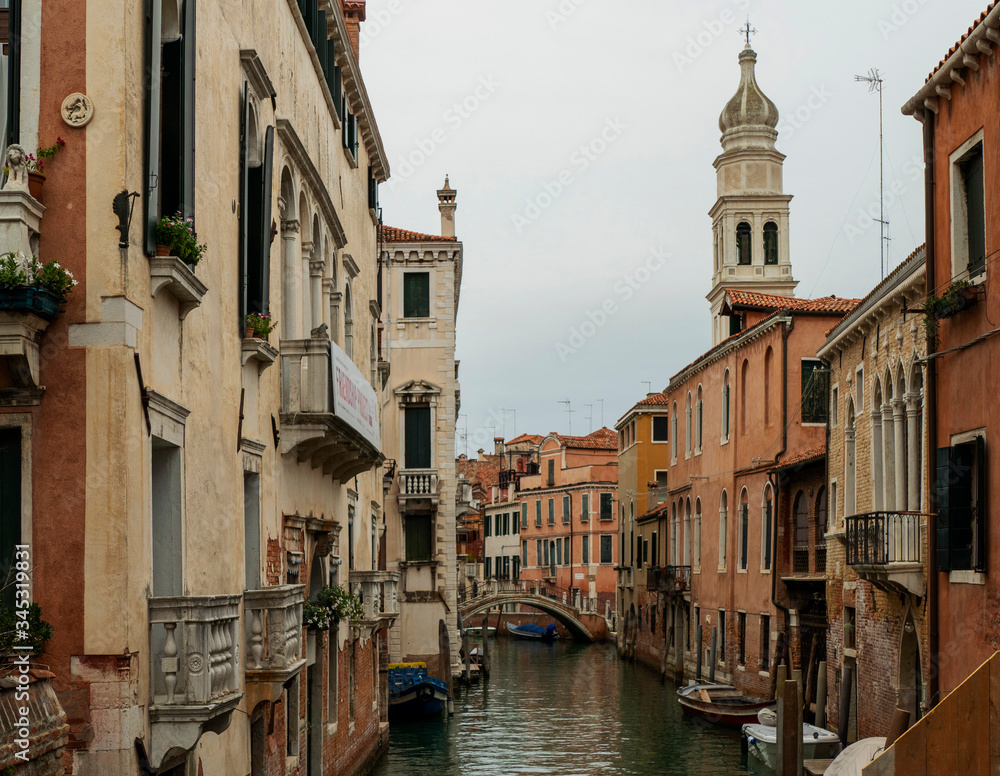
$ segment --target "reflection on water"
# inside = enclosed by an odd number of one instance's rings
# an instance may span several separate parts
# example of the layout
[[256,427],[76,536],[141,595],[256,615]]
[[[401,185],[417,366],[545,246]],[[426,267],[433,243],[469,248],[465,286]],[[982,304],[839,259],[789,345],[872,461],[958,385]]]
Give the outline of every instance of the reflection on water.
[[741,759],[738,731],[699,726],[681,714],[672,684],[661,685],[657,673],[619,661],[612,647],[604,645],[579,645],[565,640],[552,645],[502,639],[490,641],[493,677],[477,687],[457,690],[454,716],[411,723],[393,723],[389,752],[375,771],[375,776],[505,776],[509,774],[549,774],[556,776],[687,774],[694,776],[726,776],[755,773],[755,763]]

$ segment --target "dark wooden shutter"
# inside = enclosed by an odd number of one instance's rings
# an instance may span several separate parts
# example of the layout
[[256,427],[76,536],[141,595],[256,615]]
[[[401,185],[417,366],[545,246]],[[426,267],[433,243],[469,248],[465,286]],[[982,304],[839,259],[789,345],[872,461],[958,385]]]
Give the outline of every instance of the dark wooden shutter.
[[181,129],[182,135],[182,183],[180,188],[181,200],[180,208],[184,217],[193,219],[195,215],[195,146],[196,106],[195,97],[197,48],[196,47],[196,2],[184,2],[183,50],[182,54],[183,72],[183,95],[182,99],[183,121]]
[[431,519],[430,515],[412,514],[405,517],[406,527],[406,559],[410,561],[426,561],[431,559],[432,551],[432,542],[431,538],[432,532]]
[[975,446],[976,452],[976,463],[975,522],[977,534],[976,540],[975,570],[986,572],[987,557],[989,516],[987,498],[987,457],[984,437],[977,437]]
[[430,316],[430,292],[429,273],[405,273],[403,287],[404,297],[404,309],[403,314],[404,318],[425,318]]
[[248,262],[249,241],[248,226],[250,218],[249,207],[249,134],[250,120],[249,85],[244,82],[240,122],[240,200],[239,219],[240,223],[239,240],[239,297],[240,303],[238,331],[242,332],[245,327],[245,319],[248,312]]
[[986,249],[985,241],[986,237],[984,188],[984,161],[981,145],[974,154],[960,165],[964,181],[966,201],[966,224],[968,240],[968,271],[974,276],[985,269]]
[[268,126],[265,133],[262,172],[260,220],[259,226],[260,234],[259,288],[261,311],[269,314],[270,257],[273,186],[274,126]]
[[[22,542],[21,531],[21,437],[20,429],[0,429],[0,588],[7,579],[14,559],[15,546]],[[15,588],[12,583],[3,590],[3,602],[9,605],[13,605]]]
[[11,0],[8,12],[8,42],[7,109],[6,145],[20,142],[20,100],[21,78],[21,21],[22,15],[21,0]]
[[937,506],[936,529],[936,556],[935,560],[938,571],[951,571],[950,544],[950,492],[949,488],[950,472],[950,455],[952,448],[939,448],[936,452],[936,496]]
[[150,255],[155,254],[156,242],[155,228],[159,215],[160,111],[161,48],[162,0],[148,0],[146,25],[147,37],[147,79],[146,154],[145,251]]
[[973,464],[977,449],[977,443],[967,443],[948,448],[942,448],[937,451],[937,491],[938,507],[937,530],[937,556],[938,569],[942,571],[973,569],[973,531],[974,521]]
[[429,469],[431,464],[430,407],[408,407],[405,411],[405,458],[404,469]]

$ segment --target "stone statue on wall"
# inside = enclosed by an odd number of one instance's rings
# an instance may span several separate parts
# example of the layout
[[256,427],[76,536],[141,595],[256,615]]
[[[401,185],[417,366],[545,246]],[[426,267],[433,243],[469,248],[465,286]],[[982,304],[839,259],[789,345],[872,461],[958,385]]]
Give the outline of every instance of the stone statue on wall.
[[27,156],[23,147],[18,144],[11,144],[6,148],[5,167],[7,174],[7,182],[3,185],[3,190],[21,191],[28,192],[28,174],[26,164]]

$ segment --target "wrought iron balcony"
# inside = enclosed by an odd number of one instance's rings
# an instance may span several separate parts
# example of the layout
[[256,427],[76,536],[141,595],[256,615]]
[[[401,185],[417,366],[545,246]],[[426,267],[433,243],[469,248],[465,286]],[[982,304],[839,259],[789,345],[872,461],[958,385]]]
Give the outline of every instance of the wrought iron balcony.
[[852,566],[857,574],[881,589],[891,592],[908,592],[918,595],[923,595],[923,569],[921,557],[922,532],[921,523],[922,514],[901,512],[876,512],[846,518],[847,563]]
[[437,469],[404,469],[399,471],[399,492],[398,496],[401,507],[406,506],[408,502],[419,501],[429,501],[431,506],[436,506],[439,501],[438,486],[439,482]]
[[363,608],[362,618],[359,624],[363,627],[375,630],[385,627],[391,627],[399,613],[398,584],[400,572],[378,571],[352,571],[349,578],[351,589],[359,592]]
[[508,469],[502,470],[498,473],[498,484],[501,489],[504,489],[514,485],[516,491],[520,491],[519,484],[521,473],[511,469]]
[[285,585],[246,591],[244,595],[247,634],[247,659],[246,672],[248,707],[251,712],[262,699],[274,702],[280,699],[284,685],[299,672],[305,663],[302,644],[302,616],[304,585]]
[[691,566],[667,566],[665,567],[651,567],[646,571],[647,579],[647,589],[652,592],[663,593],[667,595],[681,595],[690,591],[691,583]]
[[239,690],[239,639],[240,595],[189,596],[149,598],[150,688],[151,756],[154,767],[159,767],[168,753],[175,749],[191,750],[205,730],[221,734],[228,726],[233,712],[243,695]]

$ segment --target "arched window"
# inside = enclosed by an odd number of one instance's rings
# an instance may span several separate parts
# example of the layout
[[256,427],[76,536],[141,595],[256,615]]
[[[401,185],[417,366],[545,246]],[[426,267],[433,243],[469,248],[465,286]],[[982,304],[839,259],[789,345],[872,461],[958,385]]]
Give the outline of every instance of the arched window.
[[744,488],[740,495],[738,537],[739,545],[739,569],[743,571],[747,570],[748,566],[748,547],[749,519],[748,496],[747,490]]
[[345,322],[344,329],[344,349],[349,358],[353,359],[353,307],[351,285],[345,283],[344,308],[344,318]]
[[844,497],[844,516],[854,516],[856,509],[856,478],[855,467],[856,463],[855,438],[856,434],[854,401],[853,397],[848,399],[845,430]]
[[672,462],[676,462],[678,441],[677,420],[677,406],[676,402],[673,402],[671,410],[671,425],[670,434],[671,440],[670,445]]
[[872,399],[871,418],[872,462],[872,481],[873,497],[872,501],[875,511],[882,511],[884,507],[883,497],[884,493],[883,465],[884,461],[883,429],[881,408],[883,401],[881,382],[876,377]]
[[777,265],[779,262],[779,237],[777,224],[772,221],[765,223],[763,230],[764,246],[764,263],[767,265]]
[[676,501],[672,504],[671,517],[671,546],[670,551],[671,565],[678,565],[678,526],[677,503]]
[[721,420],[722,428],[721,440],[724,444],[729,439],[730,433],[730,399],[731,395],[730,380],[730,373],[727,368],[724,373],[722,396],[722,416]]
[[773,492],[770,484],[767,484],[764,489],[762,508],[761,555],[761,568],[765,571],[770,571],[772,566],[773,520],[774,513],[773,508]]
[[826,567],[826,537],[828,513],[827,510],[827,495],[825,487],[820,487],[816,501],[816,516],[815,533],[816,563],[815,568],[817,572],[824,571]]
[[690,455],[692,449],[691,445],[692,441],[692,399],[691,392],[688,390],[686,398],[686,422],[685,445],[685,451],[686,455]]
[[700,569],[701,563],[701,531],[702,511],[700,498],[696,499],[694,519],[692,559],[692,565],[694,569]]
[[745,359],[741,368],[740,381],[740,430],[743,435],[747,432],[747,406],[749,362]]
[[751,246],[752,240],[752,230],[750,224],[744,221],[739,223],[736,230],[737,263],[740,265],[750,265],[752,262],[752,250]]
[[793,573],[809,573],[809,530],[808,507],[804,492],[800,490],[797,493],[793,502],[793,509],[795,529],[793,551]]
[[720,497],[719,520],[719,566],[720,570],[725,570],[727,563],[727,528],[728,510],[727,506],[728,502],[727,496],[727,492],[723,490]]
[[691,566],[691,502],[689,497],[685,501],[685,508],[683,530],[683,561],[682,565],[687,566]]
[[906,410],[907,418],[907,478],[908,486],[907,507],[909,511],[921,511],[922,498],[921,487],[921,480],[923,448],[923,411],[924,397],[921,368],[913,365],[911,374],[910,385]]
[[699,384],[697,392],[696,408],[695,427],[695,449],[697,453],[701,453],[702,449],[703,431],[703,409],[702,388]]

